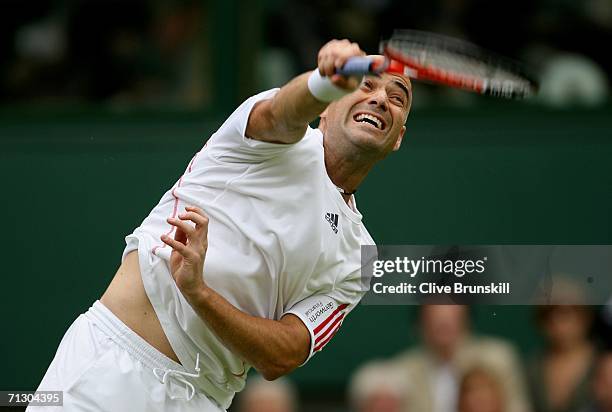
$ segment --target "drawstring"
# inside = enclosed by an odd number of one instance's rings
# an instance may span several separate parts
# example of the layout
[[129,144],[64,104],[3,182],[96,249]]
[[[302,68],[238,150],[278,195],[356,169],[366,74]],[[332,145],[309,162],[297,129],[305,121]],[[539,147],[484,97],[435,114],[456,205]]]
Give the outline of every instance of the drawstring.
[[177,397],[168,391],[169,382],[168,377],[173,377],[177,380],[185,384],[185,398],[188,402],[193,398],[195,391],[193,384],[183,377],[186,376],[196,378],[200,377],[199,354],[197,352],[194,369],[196,373],[191,373],[172,369],[164,370],[160,368],[154,368],[153,372],[156,377],[162,384],[166,385],[166,391],[172,400],[181,399],[181,397]]

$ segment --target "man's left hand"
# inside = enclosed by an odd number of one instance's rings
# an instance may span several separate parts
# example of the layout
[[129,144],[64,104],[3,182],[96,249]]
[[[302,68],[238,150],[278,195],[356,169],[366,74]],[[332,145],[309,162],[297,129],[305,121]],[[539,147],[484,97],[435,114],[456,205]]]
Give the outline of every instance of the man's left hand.
[[209,219],[202,209],[192,206],[187,206],[184,213],[179,213],[178,218],[168,218],[167,222],[176,228],[174,239],[166,235],[161,235],[161,240],[173,249],[171,254],[170,265],[172,275],[179,289],[188,300],[196,297],[205,291],[207,287],[203,278],[203,267],[208,244],[207,237]]

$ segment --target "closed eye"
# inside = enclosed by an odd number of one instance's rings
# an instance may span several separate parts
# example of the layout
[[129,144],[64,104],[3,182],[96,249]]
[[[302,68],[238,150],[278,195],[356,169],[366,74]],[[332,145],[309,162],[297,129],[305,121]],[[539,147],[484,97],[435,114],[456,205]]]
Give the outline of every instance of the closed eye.
[[363,81],[362,86],[367,89],[372,91],[373,85],[371,81],[366,79],[366,80]]
[[404,101],[403,97],[399,96],[392,96],[391,99],[397,103],[403,106],[404,105]]

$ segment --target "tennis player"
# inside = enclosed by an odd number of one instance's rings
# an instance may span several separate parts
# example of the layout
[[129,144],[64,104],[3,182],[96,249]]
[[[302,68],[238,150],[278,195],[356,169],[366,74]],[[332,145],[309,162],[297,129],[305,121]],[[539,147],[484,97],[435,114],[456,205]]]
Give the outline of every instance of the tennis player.
[[[374,244],[364,225],[353,195],[375,163],[400,147],[411,102],[411,84],[407,78],[392,74],[372,75],[361,79],[334,74],[350,57],[365,55],[358,45],[345,40],[332,40],[319,50],[317,70],[298,76],[280,89],[266,91],[246,100],[195,155],[180,178],[129,237],[121,265],[104,295],[69,327],[38,390],[62,390],[65,410],[150,411],[220,411],[228,408],[235,393],[242,389],[251,365],[270,381],[292,371],[325,347],[368,288],[360,279],[360,245]],[[308,123],[321,116],[318,129],[310,128]]]

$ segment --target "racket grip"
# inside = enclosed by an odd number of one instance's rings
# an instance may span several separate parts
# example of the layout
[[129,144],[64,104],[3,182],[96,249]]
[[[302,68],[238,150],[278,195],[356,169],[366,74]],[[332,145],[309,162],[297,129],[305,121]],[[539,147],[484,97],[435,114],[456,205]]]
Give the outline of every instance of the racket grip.
[[345,76],[361,76],[367,74],[371,72],[372,60],[368,57],[350,57],[346,62],[343,67],[337,70],[336,73]]

